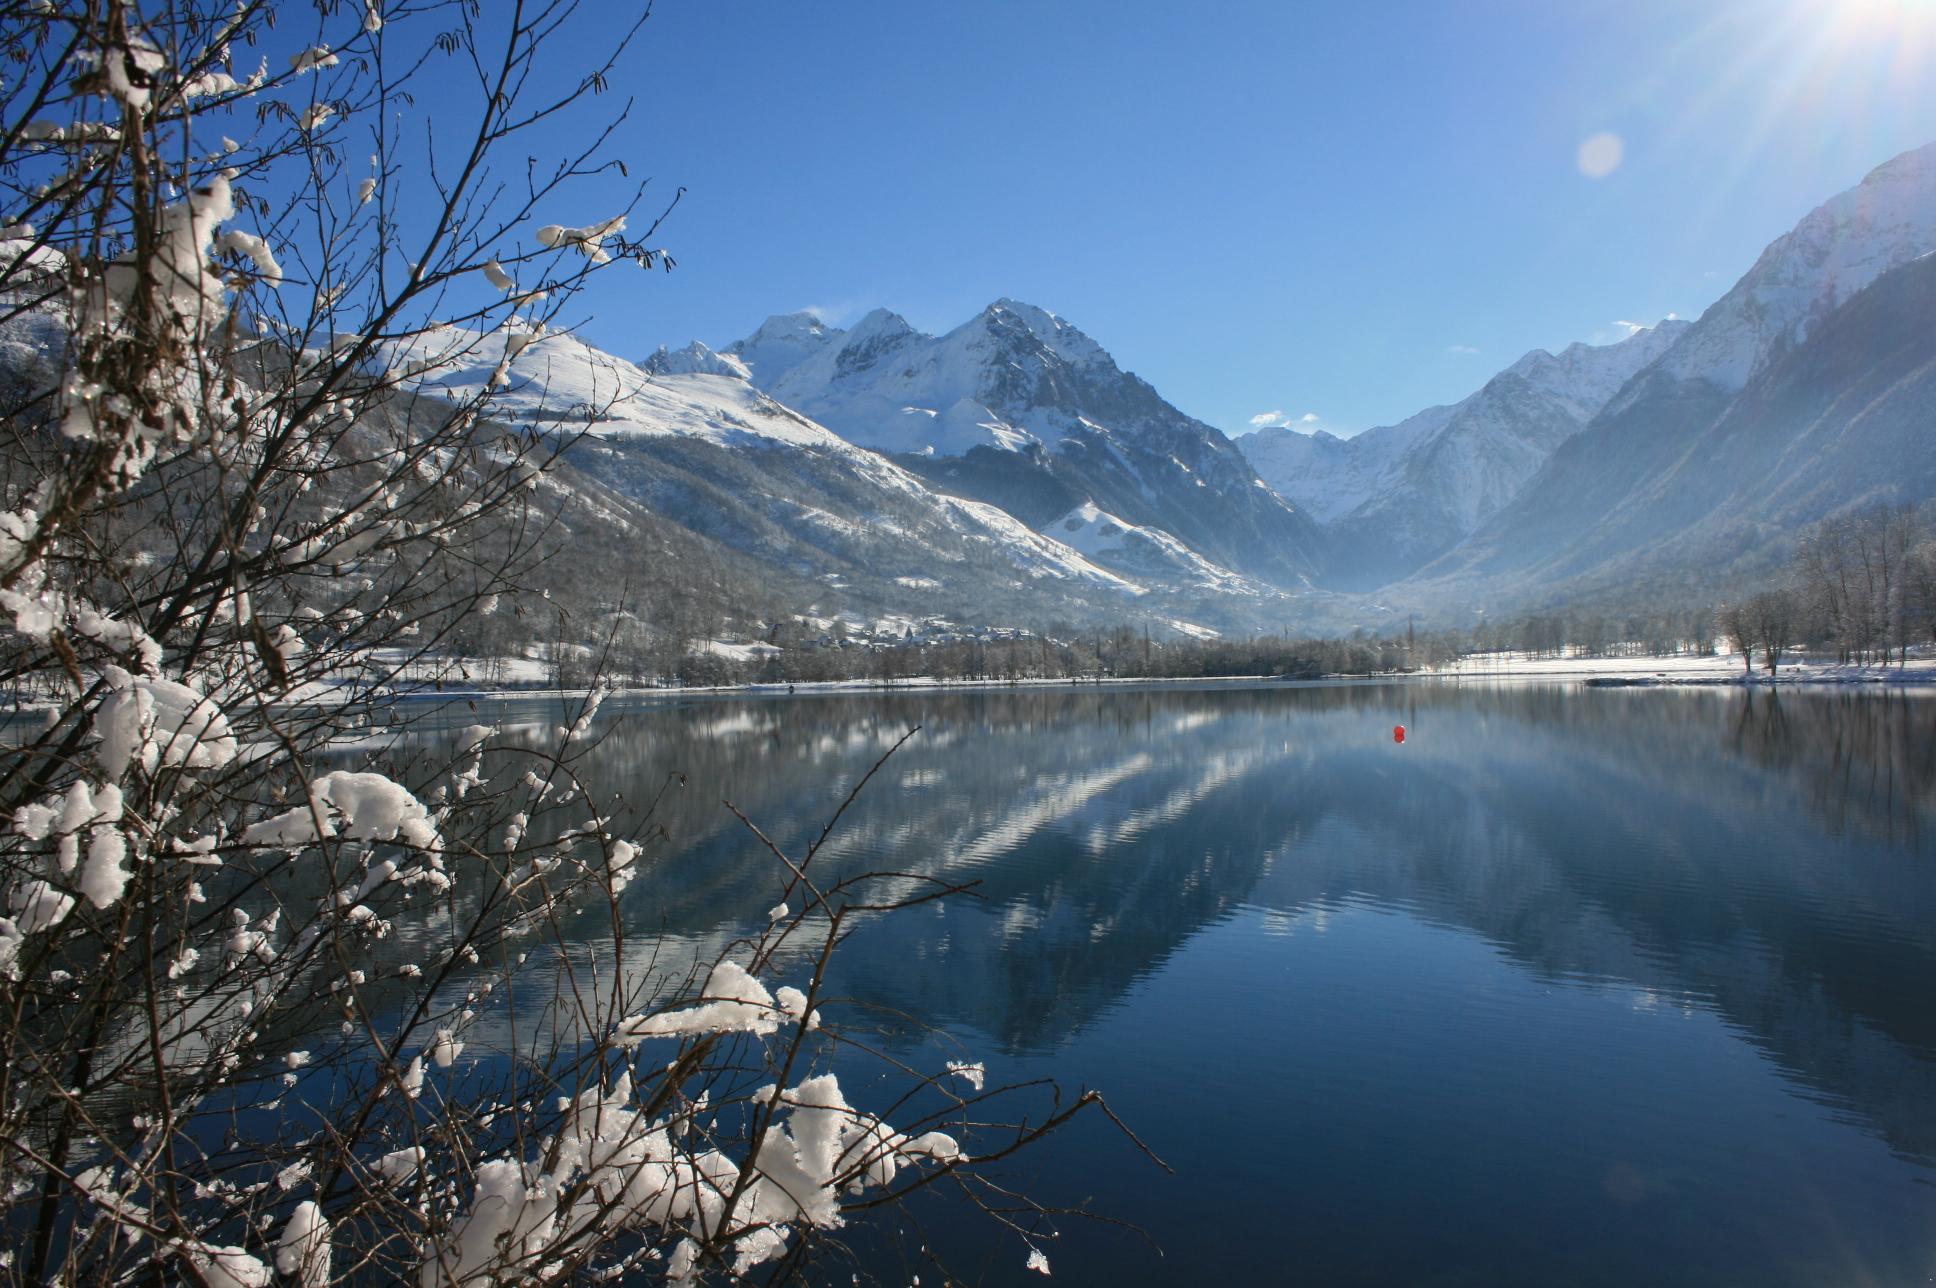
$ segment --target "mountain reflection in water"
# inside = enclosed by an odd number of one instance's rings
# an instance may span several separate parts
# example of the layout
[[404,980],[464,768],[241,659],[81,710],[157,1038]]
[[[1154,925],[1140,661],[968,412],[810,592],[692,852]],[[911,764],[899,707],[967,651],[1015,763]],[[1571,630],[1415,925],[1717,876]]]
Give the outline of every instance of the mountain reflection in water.
[[[713,945],[758,928],[782,883],[774,862],[720,805],[729,798],[792,854],[802,852],[863,773],[910,727],[922,727],[861,795],[816,862],[826,875],[890,869],[977,883],[975,894],[869,924],[839,954],[836,992],[961,1033],[998,1077],[1048,1072],[1145,1106],[1153,1141],[1191,1182],[1150,1208],[1130,1157],[1098,1136],[1108,1161],[1066,1157],[1041,1174],[1097,1195],[1099,1208],[1148,1223],[1171,1257],[1077,1239],[1057,1278],[1194,1280],[1192,1256],[1270,1276],[1271,1256],[1203,1240],[1217,1209],[1201,1188],[1240,1184],[1225,1219],[1277,1222],[1316,1281],[1919,1282],[1936,1267],[1936,695],[1410,684],[1002,690],[614,703],[591,780],[641,803],[676,769],[687,777],[653,815],[666,834],[624,906],[633,933]],[[1165,1108],[1189,1079],[1215,1102],[1191,1112],[1244,1134],[1251,1149],[1288,1151],[1281,1167],[1234,1171]],[[1407,1188],[1416,1161],[1434,1158],[1485,1204]],[[1592,1182],[1572,1208],[1552,1132],[1568,1134]],[[1327,1209],[1356,1184],[1381,1209],[1386,1228]],[[1351,1245],[1393,1225],[1413,1230],[1418,1255]],[[1681,1036],[1634,1026],[1643,1011],[1686,1018]],[[1019,1254],[978,1272],[1020,1282]],[[1174,1050],[1193,1031],[1217,1049]]]

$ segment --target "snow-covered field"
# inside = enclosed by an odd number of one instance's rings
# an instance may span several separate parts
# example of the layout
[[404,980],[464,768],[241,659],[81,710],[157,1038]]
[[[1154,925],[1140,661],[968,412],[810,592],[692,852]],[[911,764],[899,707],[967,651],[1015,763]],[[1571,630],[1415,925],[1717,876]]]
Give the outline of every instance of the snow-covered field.
[[1758,660],[1752,676],[1746,676],[1740,655],[1645,657],[1555,657],[1517,653],[1471,655],[1447,666],[1432,669],[1425,674],[1466,678],[1560,678],[1649,680],[1665,684],[1836,683],[1936,684],[1936,657],[1912,657],[1906,666],[1846,666],[1804,659],[1783,660],[1773,681]]

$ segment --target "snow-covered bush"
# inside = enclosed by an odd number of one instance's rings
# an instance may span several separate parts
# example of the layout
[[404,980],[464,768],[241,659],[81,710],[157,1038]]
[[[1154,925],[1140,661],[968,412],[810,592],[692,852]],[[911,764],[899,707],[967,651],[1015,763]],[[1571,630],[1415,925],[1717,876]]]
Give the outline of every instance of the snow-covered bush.
[[0,684],[16,705],[0,758],[0,1280],[25,1283],[493,1283],[729,1275],[798,1260],[853,1213],[1027,1144],[1094,1098],[1053,1107],[1025,1128],[988,1125],[979,1063],[939,1070],[890,1122],[851,1104],[826,1062],[837,1025],[821,1025],[821,982],[849,917],[884,909],[865,881],[820,890],[801,859],[774,854],[782,903],[679,998],[630,953],[617,899],[648,863],[574,771],[596,742],[596,693],[543,740],[483,725],[414,739],[397,689],[432,673],[441,640],[463,623],[535,597],[557,434],[493,423],[489,405],[414,394],[446,335],[512,354],[551,326],[589,274],[652,267],[661,256],[626,237],[627,209],[573,210],[579,193],[612,194],[600,127],[574,155],[539,163],[526,142],[596,103],[636,30],[563,6],[16,0],[0,7]]

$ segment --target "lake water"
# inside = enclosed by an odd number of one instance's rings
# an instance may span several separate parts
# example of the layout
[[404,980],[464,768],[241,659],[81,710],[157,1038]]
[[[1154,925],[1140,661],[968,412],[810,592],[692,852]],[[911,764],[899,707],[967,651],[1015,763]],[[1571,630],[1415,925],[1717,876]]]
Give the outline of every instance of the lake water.
[[[1099,1118],[1086,1120],[1002,1174],[1033,1197],[1136,1223],[1161,1247],[1118,1228],[1060,1217],[1044,1247],[1059,1283],[1926,1284],[1936,1264],[1936,695],[1409,684],[975,691],[678,700],[613,708],[595,776],[641,802],[675,769],[687,775],[653,816],[666,833],[624,905],[631,932],[704,949],[763,925],[783,873],[719,803],[730,798],[790,853],[799,853],[888,745],[920,726],[862,794],[816,861],[825,875],[889,868],[977,884],[974,894],[872,920],[839,953],[829,1019],[865,1029],[873,1014],[906,1013],[945,1029],[999,1081],[1044,1077],[1097,1088],[1175,1173],[1161,1172]],[[924,1235],[862,1244],[862,1269],[889,1282],[924,1273],[923,1241],[969,1281],[1033,1283],[1016,1238],[934,1203]],[[890,1021],[887,1049],[926,1069],[963,1052]]]

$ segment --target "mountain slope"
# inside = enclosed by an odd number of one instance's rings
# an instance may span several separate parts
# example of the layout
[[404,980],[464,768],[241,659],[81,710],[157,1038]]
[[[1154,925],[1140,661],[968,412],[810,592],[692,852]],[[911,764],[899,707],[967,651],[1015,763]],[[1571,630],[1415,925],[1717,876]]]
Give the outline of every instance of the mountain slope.
[[1705,380],[1731,392],[1740,389],[1784,351],[1805,340],[1814,325],[1870,282],[1936,247],[1936,142],[1903,154],[1875,168],[1856,186],[1823,203],[1767,248],[1744,277],[1702,316],[1693,332],[1664,359],[1664,370],[1677,380]]
[[1078,551],[1096,563],[1157,586],[1205,588],[1240,595],[1262,595],[1266,589],[1207,560],[1164,531],[1132,525],[1088,502],[1044,528],[1045,535]]
[[[1799,528],[1837,511],[1878,501],[1920,502],[1936,495],[1936,454],[1930,446],[1931,407],[1936,407],[1936,256],[1926,256],[1885,273],[1835,311],[1814,321],[1806,339],[1778,354],[1732,399],[1708,381],[1675,381],[1667,371],[1650,373],[1634,398],[1561,450],[1532,489],[1461,550],[1420,576],[1442,590],[1490,582],[1499,592],[1535,586],[1550,594],[1618,587],[1652,576],[1684,579],[1736,568],[1756,572],[1778,557]],[[1609,475],[1629,480],[1615,498],[1604,485]]]
[[1532,350],[1458,405],[1431,408],[1395,425],[1371,430],[1348,440],[1322,433],[1309,435],[1283,428],[1263,430],[1237,441],[1267,483],[1325,523],[1331,543],[1324,584],[1338,589],[1371,589],[1401,578],[1450,549],[1509,501],[1561,443],[1584,427],[1632,377],[1672,346],[1690,324],[1672,319],[1609,346],[1571,345],[1558,354]]
[[848,331],[803,332],[799,318],[777,318],[728,350],[749,363],[753,382],[851,441],[888,454],[935,486],[1000,506],[1040,529],[1088,503],[1130,525],[1167,533],[1210,562],[1286,588],[1305,585],[1317,568],[1320,540],[1312,522],[1269,490],[1223,433],[1178,411],[1073,325],[1033,306],[1002,299],[943,337],[927,336],[886,310],[875,310]]
[[1856,188],[1827,202],[1767,249],[1754,267],[1655,364],[1623,390],[1588,427],[1566,442],[1513,500],[1451,553],[1420,571],[1411,590],[1428,597],[1556,595],[1672,571],[1683,578],[1740,561],[1772,560],[1793,526],[1868,499],[1925,499],[1932,495],[1926,435],[1930,297],[1936,277],[1926,257],[1936,246],[1936,144],[1880,166]]
[[948,619],[960,623],[1109,622],[1155,610],[1228,628],[1248,620],[1263,589],[1229,575],[1188,577],[1178,570],[1150,566],[1142,577],[1122,576],[990,505],[937,493],[880,454],[855,445],[757,390],[741,375],[746,359],[693,345],[676,353],[660,352],[643,369],[559,333],[532,339],[508,338],[447,329],[388,354],[390,362],[412,364],[420,394],[468,397],[497,382],[491,415],[507,423],[578,437],[567,457],[579,470],[658,516],[752,560],[827,616],[843,610]]

